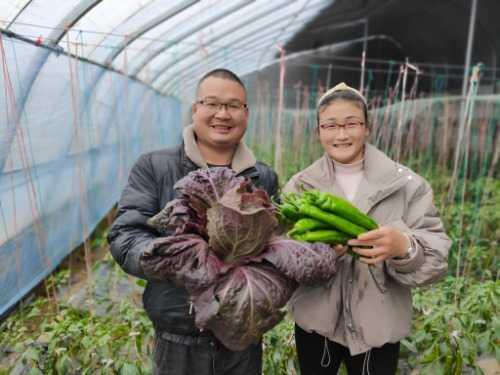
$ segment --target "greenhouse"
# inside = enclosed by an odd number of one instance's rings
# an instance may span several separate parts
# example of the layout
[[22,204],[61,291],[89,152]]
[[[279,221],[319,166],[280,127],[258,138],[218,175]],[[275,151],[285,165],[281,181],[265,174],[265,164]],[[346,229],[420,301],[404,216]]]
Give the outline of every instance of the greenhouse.
[[[333,374],[371,373],[426,374],[496,374],[500,372],[499,265],[500,231],[500,22],[500,2],[496,0],[64,0],[1,0],[0,5],[0,323],[0,374],[161,374],[159,342],[175,342],[190,353],[186,359],[174,355],[171,373],[185,365],[189,374],[314,374],[307,366],[309,359]],[[184,341],[184,332],[161,328],[174,304],[179,302],[194,331],[220,352],[196,371],[196,356]],[[298,296],[308,290],[331,290],[326,298],[340,305],[315,319],[324,302],[302,307]],[[241,356],[253,347],[260,349],[250,367],[225,368],[224,359]],[[393,368],[376,367],[382,352],[396,342],[398,346]],[[373,298],[370,306],[379,316],[362,325],[364,292]],[[371,231],[392,241],[388,246],[360,242]],[[303,340],[321,336],[317,359],[307,351]],[[404,178],[403,184],[382,173],[382,159]],[[337,103],[347,103],[357,116],[337,117]],[[366,283],[353,290],[351,272]],[[323,321],[338,321],[328,332],[319,328]],[[182,160],[173,165],[172,150],[180,150]],[[329,230],[342,235],[310,238]],[[347,350],[345,361],[338,353],[335,344]],[[300,220],[309,220],[310,229],[299,229]],[[151,309],[157,298],[166,302]],[[156,310],[167,315],[155,319]],[[372,162],[378,173],[368,171]]]

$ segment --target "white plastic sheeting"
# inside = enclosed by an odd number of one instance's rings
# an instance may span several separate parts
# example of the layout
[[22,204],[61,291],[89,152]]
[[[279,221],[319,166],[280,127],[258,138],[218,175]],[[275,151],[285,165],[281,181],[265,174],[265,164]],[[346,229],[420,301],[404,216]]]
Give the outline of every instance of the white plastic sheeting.
[[132,164],[142,152],[177,144],[180,140],[182,101],[192,96],[195,83],[206,72],[217,67],[229,68],[241,75],[260,69],[275,60],[279,48],[333,0],[24,0],[1,0],[0,5],[0,123],[5,125],[0,127],[0,289],[0,316],[56,267],[69,251],[83,241],[118,198]]
[[[18,39],[1,34],[0,60],[2,67],[0,71],[0,184],[0,303],[0,316],[56,267],[63,258],[86,238],[118,199],[132,165],[142,152],[179,144],[182,123],[180,102],[173,98],[162,95],[142,83],[96,65],[60,54]],[[25,77],[33,77],[36,71],[36,78],[29,85]],[[40,67],[32,61],[44,62]]]
[[283,45],[309,21],[334,0],[233,0],[57,0],[49,2],[41,0],[23,1],[5,0],[0,3],[0,27],[44,44],[54,44],[74,54],[120,70],[126,74],[133,76],[163,92],[189,96],[198,77],[210,69],[223,66],[231,69],[241,75],[260,69],[276,59],[278,45]]

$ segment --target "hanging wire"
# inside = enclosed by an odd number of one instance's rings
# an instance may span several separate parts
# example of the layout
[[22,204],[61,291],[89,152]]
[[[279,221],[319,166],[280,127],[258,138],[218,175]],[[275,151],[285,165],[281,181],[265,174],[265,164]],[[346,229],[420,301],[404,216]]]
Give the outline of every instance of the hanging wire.
[[282,116],[284,108],[284,91],[285,69],[285,51],[282,45],[277,47],[280,52],[280,63],[279,86],[278,94],[277,117],[276,135],[275,146],[275,162],[274,166],[276,171],[281,175],[283,171],[281,158],[282,154]]
[[[470,151],[470,134],[472,121],[474,112],[475,96],[476,96],[479,84],[480,72],[481,67],[479,63],[473,69],[469,85],[469,89],[467,97],[467,103],[464,115],[464,120],[463,124],[465,127],[465,135],[463,162],[462,172],[463,174],[462,188],[460,200],[459,230],[457,256],[456,277],[455,304],[458,304],[459,285],[458,281],[460,277],[460,269],[462,257],[463,236],[464,224],[464,215],[465,199],[467,187],[469,155]],[[452,185],[454,182],[452,179]]]
[[[70,88],[73,118],[72,122],[73,130],[73,143],[75,150],[75,163],[79,190],[80,218],[82,227],[85,263],[87,278],[89,286],[93,285],[92,265],[90,245],[88,239],[90,234],[87,222],[89,217],[88,212],[88,201],[86,193],[86,183],[83,174],[83,163],[82,159],[83,155],[83,148],[81,144],[79,114],[78,96],[79,90],[79,82],[77,74],[78,70],[78,59],[68,59],[68,65]],[[77,43],[75,46],[75,52],[78,56],[79,49]],[[69,34],[66,32],[66,40],[69,41]]]

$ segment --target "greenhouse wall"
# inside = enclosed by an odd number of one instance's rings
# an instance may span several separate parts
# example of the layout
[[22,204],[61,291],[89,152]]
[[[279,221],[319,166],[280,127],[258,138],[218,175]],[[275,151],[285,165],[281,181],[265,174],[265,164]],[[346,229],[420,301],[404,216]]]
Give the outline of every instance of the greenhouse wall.
[[177,144],[181,136],[181,104],[177,99],[162,95],[141,82],[131,79],[120,73],[69,55],[57,49],[46,48],[2,32],[0,36],[0,53],[2,68],[0,75],[0,200],[0,314],[2,315],[43,279],[77,246],[82,243],[116,202],[125,184],[129,170],[139,155],[144,152]]

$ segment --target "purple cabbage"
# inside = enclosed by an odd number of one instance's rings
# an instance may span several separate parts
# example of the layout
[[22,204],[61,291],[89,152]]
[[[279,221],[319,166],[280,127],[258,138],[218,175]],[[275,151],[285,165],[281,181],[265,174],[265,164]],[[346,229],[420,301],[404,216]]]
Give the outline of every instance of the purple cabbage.
[[173,234],[177,235],[182,234],[194,233],[199,235],[206,239],[208,239],[206,216],[206,209],[200,205],[193,204],[186,199],[175,199],[170,202],[156,215],[148,220],[148,224],[157,230],[161,235],[166,236]]
[[196,314],[196,323],[198,327],[211,330],[218,339],[227,347],[233,350],[243,350],[250,345],[259,342],[263,333],[275,326],[283,317],[285,313],[281,309],[289,300],[297,284],[270,265],[250,263],[246,265],[233,268],[219,280],[216,286],[207,290],[206,294],[194,299],[194,306]]
[[244,182],[225,193],[222,198],[207,210],[209,243],[211,249],[224,261],[228,263],[234,263],[260,254],[278,225],[274,210],[266,193],[261,190],[255,190],[249,182]]
[[154,240],[145,250],[142,256],[141,263],[144,273],[151,279],[174,281],[177,285],[185,288],[190,294],[197,294],[214,284],[218,279],[219,275],[227,272],[228,267],[221,262],[215,254],[209,250],[207,242],[200,236],[192,234],[186,234],[166,237],[160,237]]
[[208,329],[230,350],[241,350],[259,341],[264,333],[278,323],[284,315],[283,308],[299,284],[315,284],[328,281],[335,273],[336,253],[328,245],[300,242],[277,236],[279,229],[275,209],[266,192],[254,186],[250,181],[236,175],[228,167],[193,171],[175,185],[179,198],[171,202],[159,213],[148,221],[162,235],[151,243],[141,256],[141,263],[146,276],[152,279],[171,280],[188,291],[194,304],[195,322],[199,328]]
[[227,191],[245,181],[245,177],[238,177],[231,169],[223,167],[215,167],[217,168],[200,169],[190,173],[175,184],[174,188],[181,197],[186,198],[191,202],[201,202],[207,208],[218,202]]
[[270,263],[283,274],[300,284],[309,285],[319,284],[325,282],[331,276],[335,274],[337,256],[335,252],[329,245],[321,243],[311,243],[295,241],[285,237],[273,237],[268,243],[263,258]]

